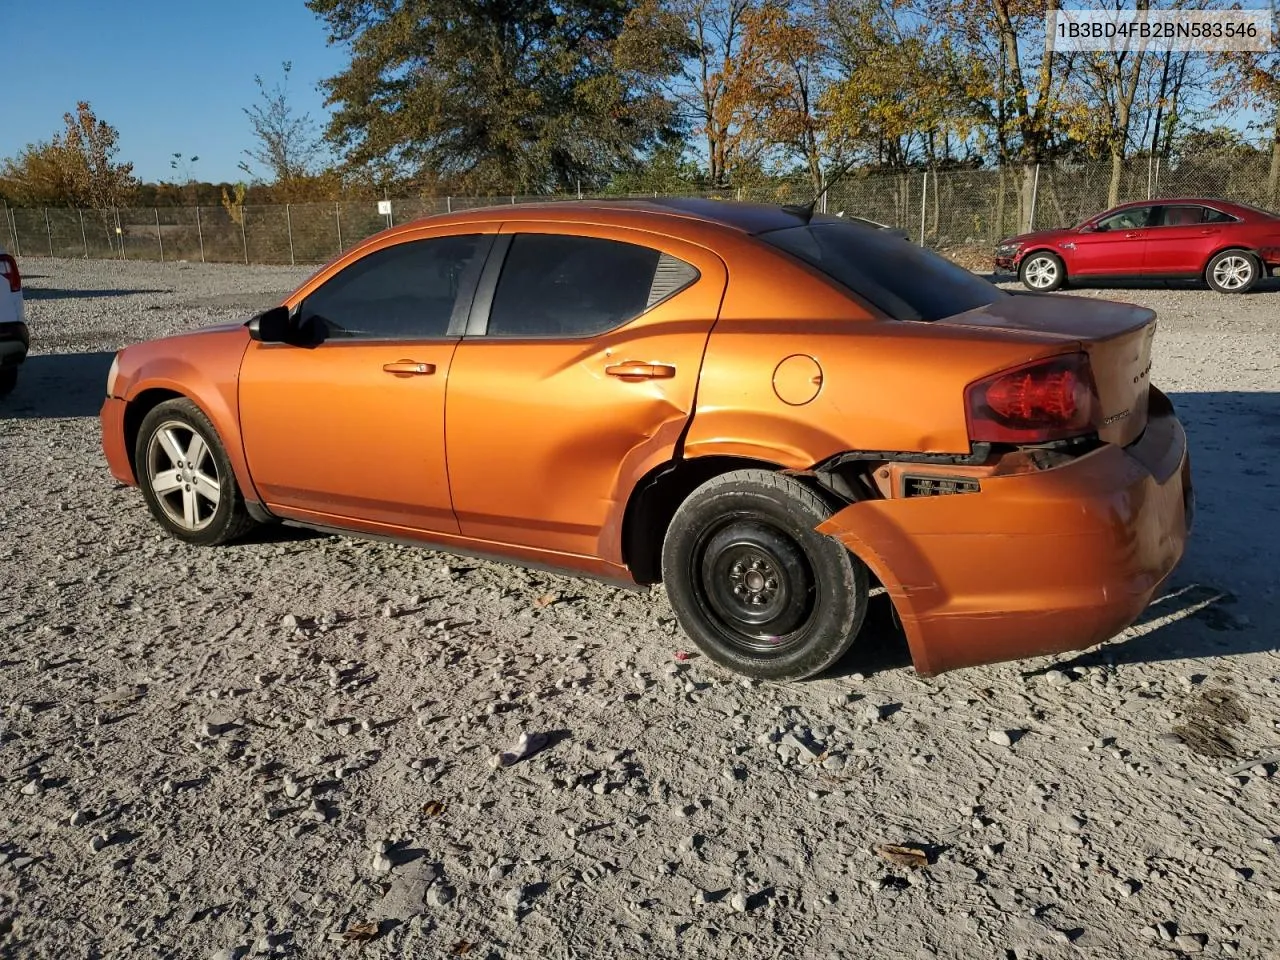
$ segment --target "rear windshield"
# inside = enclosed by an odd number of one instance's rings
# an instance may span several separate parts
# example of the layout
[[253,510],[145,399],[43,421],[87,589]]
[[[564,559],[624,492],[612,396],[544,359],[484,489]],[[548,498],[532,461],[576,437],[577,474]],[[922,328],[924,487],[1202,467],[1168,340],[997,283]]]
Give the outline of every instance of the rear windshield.
[[897,320],[934,321],[990,304],[1010,295],[996,286],[935,253],[886,231],[845,222],[824,221],[760,233],[758,238],[803,260]]

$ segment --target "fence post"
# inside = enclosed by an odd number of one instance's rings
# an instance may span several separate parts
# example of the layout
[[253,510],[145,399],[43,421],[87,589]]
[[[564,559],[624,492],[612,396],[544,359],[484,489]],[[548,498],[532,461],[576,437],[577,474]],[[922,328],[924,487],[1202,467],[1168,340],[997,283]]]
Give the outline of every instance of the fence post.
[[201,258],[201,262],[205,264],[205,252],[203,240],[201,215],[198,203],[195,208],[196,216],[196,221]]
[[1028,227],[1029,231],[1034,230],[1034,226],[1038,203],[1038,186],[1040,174],[1040,162],[1036,163],[1034,172],[1030,205]]
[[446,199],[447,212],[452,213],[451,200],[451,196],[447,196]]
[[1158,187],[1160,171],[1161,157],[1157,156],[1156,160],[1154,181],[1153,186],[1153,196],[1159,193]]
[[242,203],[240,209],[240,225],[242,237],[242,247],[244,259],[244,263],[248,266],[247,244],[247,240],[245,228],[245,221],[247,217],[247,210]]
[[47,207],[43,208],[46,225],[49,253],[50,259],[54,256],[50,222]]
[[289,242],[291,266],[296,265],[292,233],[291,218],[291,211],[290,204],[286,203],[286,209],[287,229]]
[[127,259],[125,248],[124,236],[120,219],[118,207],[113,206],[113,218],[115,225],[116,235],[119,245],[119,254],[121,259]]
[[921,213],[920,232],[920,246],[924,248],[925,244],[926,205],[928,190],[928,172],[926,168],[923,174],[922,179]]
[[16,213],[11,209],[9,219],[12,226],[12,233],[14,244],[14,253],[18,256],[22,256],[21,246],[16,223]]
[[338,248],[339,255],[343,249],[343,243],[341,230],[340,213],[340,201],[335,201],[335,221],[337,230]]
[[78,211],[82,235],[82,241],[85,253],[85,258],[89,259],[89,251],[87,241],[87,236],[84,223],[83,210],[81,207]]
[[153,208],[155,215],[158,242],[159,246],[160,260],[162,264],[164,261],[164,250],[158,208]]

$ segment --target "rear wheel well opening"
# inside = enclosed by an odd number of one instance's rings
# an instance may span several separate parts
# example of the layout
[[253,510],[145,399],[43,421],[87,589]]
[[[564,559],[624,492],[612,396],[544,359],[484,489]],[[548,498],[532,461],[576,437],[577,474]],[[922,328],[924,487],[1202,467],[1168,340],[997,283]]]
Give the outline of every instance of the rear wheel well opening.
[[125,447],[130,466],[136,479],[137,475],[135,451],[138,436],[142,422],[150,411],[163,402],[184,397],[176,391],[159,388],[144,390],[126,405],[124,417],[124,429]]
[[[713,478],[732,471],[746,469],[781,471],[787,468],[777,463],[759,459],[727,456],[709,456],[669,462],[651,471],[634,488],[624,515],[622,534],[623,561],[639,584],[650,585],[661,581],[661,555],[667,531],[676,511],[694,490]],[[835,511],[850,502],[825,485],[815,475],[805,472],[797,475],[797,479],[815,492]]]

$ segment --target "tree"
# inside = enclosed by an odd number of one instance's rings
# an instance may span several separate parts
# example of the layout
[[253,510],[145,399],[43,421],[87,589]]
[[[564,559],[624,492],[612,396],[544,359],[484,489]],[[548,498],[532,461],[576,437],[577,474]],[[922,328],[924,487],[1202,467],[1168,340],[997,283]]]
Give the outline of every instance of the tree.
[[772,3],[743,13],[743,32],[739,54],[727,71],[722,106],[727,113],[741,115],[747,135],[767,147],[775,147],[803,161],[816,194],[823,188],[826,114],[819,107],[825,81],[823,76],[824,52],[820,37],[820,21],[815,11]]
[[0,173],[6,192],[19,202],[75,205],[102,210],[125,204],[137,189],[138,181],[132,174],[133,163],[120,163],[115,160],[118,150],[118,130],[97,118],[88,102],[79,101],[75,113],[64,113],[64,131],[50,140],[29,145],[14,159],[6,161]]
[[321,150],[318,134],[309,113],[298,115],[290,101],[287,88],[291,62],[282,62],[284,81],[276,84],[269,93],[261,77],[255,75],[255,83],[259,90],[261,102],[243,110],[250,120],[258,145],[244,151],[248,161],[241,161],[239,168],[252,178],[257,178],[249,162],[253,161],[268,171],[272,181],[286,194],[295,182],[310,175]]
[[1252,107],[1261,110],[1270,119],[1271,155],[1266,191],[1266,203],[1272,210],[1280,206],[1280,14],[1276,0],[1270,0],[1273,33],[1269,52],[1238,51],[1221,56],[1219,64],[1225,68],[1221,76],[1221,107],[1237,111],[1244,107]]
[[470,190],[524,192],[576,189],[578,181],[593,188],[676,134],[674,108],[658,85],[675,70],[686,41],[682,24],[653,4],[626,0],[509,0],[503,3],[463,0],[308,0],[308,6],[328,23],[331,43],[346,43],[353,53],[349,68],[324,82],[329,104],[336,106],[326,136],[344,151],[349,167],[379,166],[384,174],[440,176]]

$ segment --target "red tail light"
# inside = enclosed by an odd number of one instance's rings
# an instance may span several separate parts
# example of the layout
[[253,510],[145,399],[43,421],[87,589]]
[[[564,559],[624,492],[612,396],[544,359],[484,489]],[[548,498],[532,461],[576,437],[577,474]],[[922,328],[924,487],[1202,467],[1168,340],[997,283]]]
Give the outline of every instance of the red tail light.
[[12,256],[7,254],[0,254],[0,278],[7,279],[11,293],[21,292],[21,276],[16,262]]
[[1026,364],[974,383],[965,390],[969,434],[972,441],[1023,444],[1044,442],[1084,435],[1096,429],[1097,396],[1086,353],[1076,353]]

